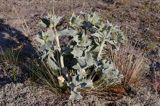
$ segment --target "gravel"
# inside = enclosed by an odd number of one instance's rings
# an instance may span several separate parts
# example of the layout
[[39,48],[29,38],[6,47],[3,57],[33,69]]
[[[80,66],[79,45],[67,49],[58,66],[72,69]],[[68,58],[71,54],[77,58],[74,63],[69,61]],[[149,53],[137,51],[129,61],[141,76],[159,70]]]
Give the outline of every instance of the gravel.
[[29,106],[34,105],[53,104],[52,102],[54,102],[55,99],[52,99],[52,101],[49,101],[49,99],[54,98],[55,98],[53,94],[49,91],[45,90],[40,87],[30,86],[26,85],[23,83],[9,83],[11,84],[6,84],[6,85],[0,88],[0,106]]

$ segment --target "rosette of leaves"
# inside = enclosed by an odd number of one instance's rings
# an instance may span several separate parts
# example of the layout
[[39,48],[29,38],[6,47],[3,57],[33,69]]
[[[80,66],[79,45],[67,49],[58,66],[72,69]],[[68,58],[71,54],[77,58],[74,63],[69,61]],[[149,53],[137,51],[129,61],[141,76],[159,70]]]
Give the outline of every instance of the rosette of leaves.
[[71,92],[70,99],[73,100],[83,98],[80,94],[79,89],[89,87],[94,88],[93,80],[96,73],[100,73],[102,76],[105,84],[109,85],[115,83],[120,83],[122,77],[118,70],[115,67],[113,63],[103,59],[103,53],[105,46],[109,44],[115,47],[115,49],[118,49],[119,45],[125,41],[125,38],[122,32],[118,28],[107,21],[105,24],[100,17],[95,13],[91,14],[81,13],[78,16],[74,14],[70,17],[67,27],[63,24],[63,17],[51,16],[47,17],[41,21],[41,25],[45,27],[47,31],[40,34],[35,40],[39,42],[38,51],[40,52],[41,60],[48,65],[52,69],[54,74],[60,82],[60,86],[64,86],[66,85],[70,88]]

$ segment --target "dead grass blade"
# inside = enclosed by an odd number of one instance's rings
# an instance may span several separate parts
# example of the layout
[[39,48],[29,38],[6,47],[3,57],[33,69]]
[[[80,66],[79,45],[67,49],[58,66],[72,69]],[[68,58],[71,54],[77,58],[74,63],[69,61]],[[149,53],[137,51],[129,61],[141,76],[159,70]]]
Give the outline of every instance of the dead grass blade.
[[144,72],[145,60],[145,56],[144,58],[143,53],[138,50],[135,50],[131,45],[127,44],[127,45],[122,47],[119,51],[116,52],[112,51],[113,52],[109,54],[111,54],[110,57],[113,61],[115,64],[115,65],[118,69],[124,76],[123,83],[125,85],[135,85],[139,83],[141,78],[142,78]]

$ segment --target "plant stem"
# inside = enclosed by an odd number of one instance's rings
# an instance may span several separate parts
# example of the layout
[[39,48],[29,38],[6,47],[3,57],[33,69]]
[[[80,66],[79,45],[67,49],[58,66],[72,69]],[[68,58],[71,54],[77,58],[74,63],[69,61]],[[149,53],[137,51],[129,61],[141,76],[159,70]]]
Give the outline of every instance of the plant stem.
[[105,37],[104,37],[102,42],[101,43],[100,49],[98,54],[97,59],[99,60],[104,46],[105,41]]
[[56,41],[59,53],[60,53],[60,62],[61,68],[64,68],[64,61],[62,60],[64,60],[62,55],[61,50],[59,39],[59,35],[55,27],[54,26],[54,30],[56,34]]
[[[103,41],[101,43],[99,52],[97,56],[98,61],[99,60],[101,56],[102,51],[104,47],[106,37],[103,33],[104,38],[103,36]],[[109,29],[107,36],[109,36],[111,32],[112,27],[110,28]]]

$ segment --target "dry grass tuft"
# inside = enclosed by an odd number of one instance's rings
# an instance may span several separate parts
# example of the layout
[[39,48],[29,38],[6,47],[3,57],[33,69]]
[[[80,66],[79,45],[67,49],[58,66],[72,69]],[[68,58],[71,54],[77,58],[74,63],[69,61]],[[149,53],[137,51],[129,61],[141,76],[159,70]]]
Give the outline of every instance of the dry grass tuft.
[[128,44],[124,46],[118,51],[116,52],[111,52],[110,58],[112,59],[115,64],[115,65],[121,72],[124,76],[123,83],[125,85],[132,85],[134,86],[138,84],[138,85],[140,84],[140,80],[141,80],[144,73],[145,61],[145,56],[144,58],[143,53],[138,50],[135,50],[134,47]]
[[4,53],[3,52],[0,56],[0,63],[11,64],[9,65],[13,64],[18,65],[20,63],[20,59],[21,47],[19,47],[15,49],[14,48],[8,49],[5,50]]

